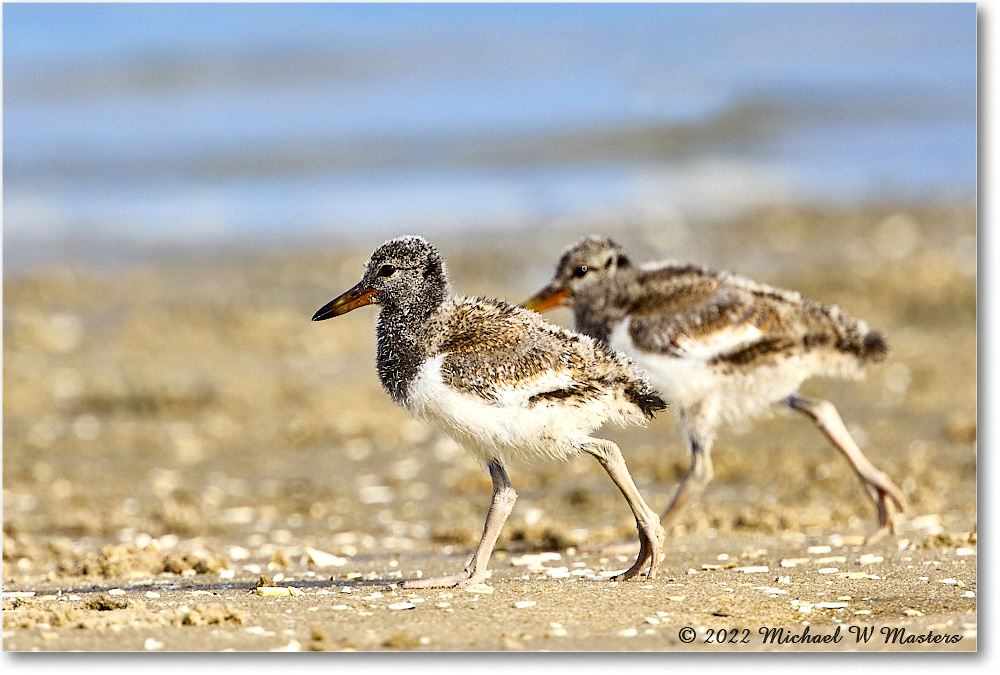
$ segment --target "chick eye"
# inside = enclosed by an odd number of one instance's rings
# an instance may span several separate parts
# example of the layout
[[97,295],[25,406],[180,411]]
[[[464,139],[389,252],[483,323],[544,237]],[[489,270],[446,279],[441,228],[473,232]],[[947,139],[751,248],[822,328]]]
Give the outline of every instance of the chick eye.
[[573,271],[573,277],[577,278],[581,278],[587,274],[589,270],[586,265],[582,265],[578,267]]
[[378,277],[388,277],[395,273],[396,269],[393,265],[386,264],[380,267],[377,273]]

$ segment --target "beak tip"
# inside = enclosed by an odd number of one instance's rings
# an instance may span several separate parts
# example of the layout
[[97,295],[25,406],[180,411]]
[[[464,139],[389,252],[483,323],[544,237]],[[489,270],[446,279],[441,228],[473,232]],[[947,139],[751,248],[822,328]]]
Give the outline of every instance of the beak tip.
[[311,321],[321,321],[345,314],[357,308],[374,302],[375,289],[364,287],[360,284],[320,308],[312,317]]
[[522,306],[532,311],[541,312],[557,307],[564,306],[568,304],[570,293],[567,289],[554,289],[550,285],[523,303]]

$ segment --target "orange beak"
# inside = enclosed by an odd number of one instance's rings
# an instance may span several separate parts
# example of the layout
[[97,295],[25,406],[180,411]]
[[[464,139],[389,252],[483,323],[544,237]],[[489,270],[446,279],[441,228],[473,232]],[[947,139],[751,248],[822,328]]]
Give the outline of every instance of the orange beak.
[[556,289],[549,285],[540,291],[522,305],[526,308],[538,312],[545,311],[556,307],[569,305],[569,301],[572,296],[572,292],[568,288]]
[[311,320],[316,321],[328,319],[347,313],[357,308],[368,305],[373,303],[376,290],[360,283],[325,305],[315,313]]

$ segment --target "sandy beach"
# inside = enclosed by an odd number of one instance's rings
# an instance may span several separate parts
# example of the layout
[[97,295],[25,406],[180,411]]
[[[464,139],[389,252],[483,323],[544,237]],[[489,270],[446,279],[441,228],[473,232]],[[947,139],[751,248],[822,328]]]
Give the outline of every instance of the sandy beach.
[[[968,651],[977,649],[977,316],[976,211],[972,205],[887,205],[840,209],[766,208],[729,220],[644,219],[589,226],[533,227],[514,233],[437,239],[457,292],[522,301],[546,282],[564,246],[590,230],[612,235],[639,260],[675,258],[731,270],[838,306],[886,334],[892,352],[860,382],[809,381],[802,392],[833,401],[867,456],[902,488],[908,503],[896,536],[865,545],[876,515],[849,467],[807,420],[787,413],[722,431],[714,453],[715,480],[668,537],[658,578],[610,583],[610,573],[629,566],[637,549],[630,509],[596,462],[582,457],[570,462],[510,468],[520,498],[500,539],[487,586],[469,589],[400,590],[399,580],[460,570],[478,541],[490,494],[490,478],[460,446],[395,406],[381,389],[374,370],[374,308],[319,324],[308,321],[316,309],[355,283],[376,241],[326,242],[286,248],[178,251],[99,266],[82,264],[68,250],[56,261],[11,273],[4,278],[3,643],[5,651],[336,650]],[[601,431],[620,445],[640,492],[661,513],[688,466],[682,439],[670,414],[662,414],[648,429]],[[569,327],[570,312],[558,309],[548,318]]]

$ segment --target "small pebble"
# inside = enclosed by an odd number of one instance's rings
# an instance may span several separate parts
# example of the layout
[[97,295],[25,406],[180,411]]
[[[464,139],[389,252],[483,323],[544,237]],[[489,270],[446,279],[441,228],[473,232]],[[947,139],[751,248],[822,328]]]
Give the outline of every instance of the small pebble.
[[967,590],[962,595],[962,597],[968,598],[972,598],[976,597],[975,592]]
[[624,637],[633,637],[638,634],[638,630],[635,628],[627,628],[618,632],[618,635]]
[[155,639],[151,637],[145,640],[143,646],[144,650],[149,651],[153,651],[162,649],[164,647],[164,643]]
[[807,553],[812,554],[819,554],[828,553],[831,551],[831,547],[828,545],[815,545],[807,547]]
[[959,556],[966,556],[975,555],[976,551],[973,549],[965,547],[961,547],[956,549],[955,553]]
[[319,550],[307,546],[305,549],[306,556],[309,562],[321,568],[328,567],[340,567],[346,565],[348,559]]
[[396,602],[388,605],[388,609],[393,610],[406,610],[413,609],[417,606],[411,602]]
[[493,588],[485,584],[476,584],[465,587],[464,592],[479,594],[491,594],[495,591]]
[[826,609],[842,609],[848,606],[846,602],[822,602],[820,603],[816,603],[815,607]]
[[118,595],[124,595],[127,593],[123,590],[118,588],[116,588],[108,590],[108,594],[117,596]]
[[835,567],[829,567],[825,568],[821,568],[816,571],[820,574],[832,574],[836,573],[840,570]]
[[921,617],[924,615],[921,611],[914,609],[906,609],[902,611],[905,616],[914,617]]
[[515,557],[510,560],[511,566],[541,566],[542,563],[561,559],[562,555],[557,552],[544,552],[535,554],[527,554]]
[[152,591],[148,591],[144,594],[146,598],[158,598],[160,597],[160,593]]
[[770,571],[768,566],[746,566],[744,567],[739,567],[735,568],[735,572],[740,572],[748,574],[755,573],[761,573]]
[[653,617],[645,617],[645,622],[649,624],[657,625],[661,623],[659,618]]
[[789,558],[785,559],[782,559],[779,563],[781,567],[786,568],[793,568],[800,564],[810,563],[811,559],[807,558]]
[[283,646],[271,649],[268,651],[275,652],[297,652],[301,651],[301,643],[294,639],[292,639],[289,643]]
[[521,609],[533,607],[537,605],[537,602],[532,600],[526,600],[524,601],[518,601],[513,604],[513,608]]
[[863,565],[870,564],[880,563],[884,561],[884,557],[882,556],[871,554],[862,554],[857,560],[857,564]]

